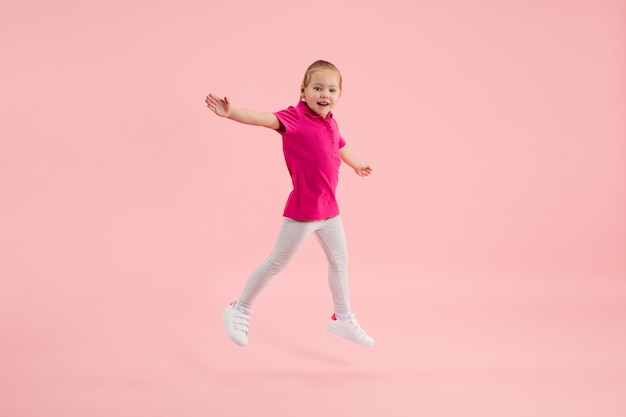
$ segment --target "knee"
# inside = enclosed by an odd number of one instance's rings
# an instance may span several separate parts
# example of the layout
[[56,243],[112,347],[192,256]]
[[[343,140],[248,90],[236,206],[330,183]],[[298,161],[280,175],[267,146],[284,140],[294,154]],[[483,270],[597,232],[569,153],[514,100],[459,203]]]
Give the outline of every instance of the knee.
[[288,263],[290,258],[289,254],[285,253],[272,253],[264,262],[266,268],[270,269],[275,272],[280,272]]
[[329,269],[330,268],[336,270],[346,270],[347,268],[348,262],[348,258],[347,254],[334,254],[334,255],[328,258]]

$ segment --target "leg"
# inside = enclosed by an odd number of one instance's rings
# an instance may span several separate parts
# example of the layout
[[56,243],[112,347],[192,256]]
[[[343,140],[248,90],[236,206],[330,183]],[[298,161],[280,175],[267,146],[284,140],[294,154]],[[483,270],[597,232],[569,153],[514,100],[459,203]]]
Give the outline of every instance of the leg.
[[300,222],[289,218],[285,218],[275,246],[268,258],[252,272],[240,297],[239,296],[238,304],[246,309],[250,309],[256,298],[269,281],[283,269],[300,249],[307,239],[314,232],[314,222]]
[[332,295],[335,313],[327,325],[328,331],[362,345],[373,346],[375,342],[361,327],[351,309],[349,295],[347,266],[348,268],[348,257],[344,231],[340,216],[337,216],[326,221],[317,231],[316,235],[326,254],[328,261],[328,280]]
[[343,224],[339,215],[330,219],[325,220],[316,232],[316,236],[326,255],[328,262],[328,282],[332,295],[335,314],[346,316],[351,313],[348,280],[348,255]]

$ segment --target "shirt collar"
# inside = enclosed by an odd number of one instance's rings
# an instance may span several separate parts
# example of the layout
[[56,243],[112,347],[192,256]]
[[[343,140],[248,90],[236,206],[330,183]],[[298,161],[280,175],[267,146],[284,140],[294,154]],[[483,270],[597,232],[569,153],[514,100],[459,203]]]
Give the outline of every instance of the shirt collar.
[[[324,117],[316,113],[310,109],[306,102],[301,100],[298,104],[297,108],[308,117],[313,118],[324,119]],[[328,119],[332,119],[333,117],[332,112],[329,112],[327,117]]]

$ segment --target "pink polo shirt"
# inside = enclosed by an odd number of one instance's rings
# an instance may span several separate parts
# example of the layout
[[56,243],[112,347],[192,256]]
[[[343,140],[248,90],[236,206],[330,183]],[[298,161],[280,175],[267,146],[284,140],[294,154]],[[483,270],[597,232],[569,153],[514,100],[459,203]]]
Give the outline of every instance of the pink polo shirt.
[[308,221],[318,220],[333,217],[339,215],[339,210],[335,195],[341,161],[339,150],[345,145],[345,141],[340,135],[337,124],[330,112],[325,119],[315,113],[302,101],[295,107],[291,106],[286,109],[275,113],[281,124],[278,130],[283,139],[283,150],[286,163],[292,179],[293,189],[289,196],[284,211],[284,216],[295,220]]

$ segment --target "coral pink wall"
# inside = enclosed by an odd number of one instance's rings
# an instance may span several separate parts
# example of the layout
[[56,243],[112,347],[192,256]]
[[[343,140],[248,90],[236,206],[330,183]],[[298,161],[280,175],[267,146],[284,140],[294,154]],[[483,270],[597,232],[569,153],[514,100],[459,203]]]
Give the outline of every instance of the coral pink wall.
[[[376,315],[377,306],[358,300],[383,294],[409,304],[427,281],[455,276],[469,288],[472,277],[491,277],[506,289],[510,279],[549,284],[556,288],[624,281],[626,277],[626,30],[624,1],[493,1],[285,1],[60,1],[3,1],[0,25],[0,335],[5,371],[0,373],[1,390],[14,394],[0,399],[0,415],[67,417],[73,412],[31,402],[31,390],[43,390],[54,381],[78,381],[82,375],[150,368],[152,357],[133,351],[133,361],[120,362],[126,342],[139,333],[165,347],[170,339],[158,331],[165,322],[188,336],[202,333],[204,306],[211,306],[211,320],[219,316],[219,309],[239,292],[249,271],[271,250],[290,185],[277,133],[216,118],[203,104],[208,92],[229,96],[232,104],[271,112],[296,103],[303,71],[319,57],[334,62],[344,74],[344,92],[335,112],[342,133],[354,150],[375,168],[372,176],[362,179],[343,167],[338,194],[348,235],[355,302],[365,314]],[[285,273],[280,285],[271,285],[261,308],[281,309],[268,300],[309,295],[329,302],[323,279],[293,280],[299,275],[324,275],[323,253],[311,242]],[[618,322],[625,312],[618,308],[611,316]],[[212,338],[225,338],[218,323]]]

